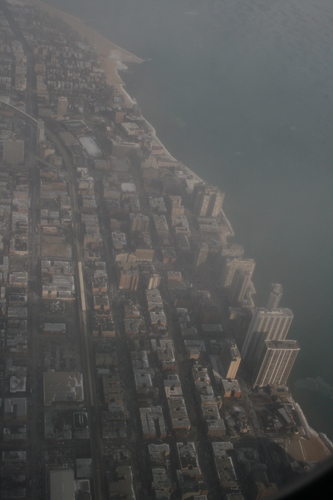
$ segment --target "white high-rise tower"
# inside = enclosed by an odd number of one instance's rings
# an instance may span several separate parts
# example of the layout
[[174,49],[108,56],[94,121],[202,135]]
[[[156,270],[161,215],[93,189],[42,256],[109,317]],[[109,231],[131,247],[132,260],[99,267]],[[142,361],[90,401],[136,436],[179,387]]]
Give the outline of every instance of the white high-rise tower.
[[294,316],[291,310],[286,308],[280,308],[272,310],[268,310],[264,308],[257,308],[254,314],[245,338],[241,353],[242,359],[247,360],[259,358],[263,348],[265,340],[284,340],[287,335]]

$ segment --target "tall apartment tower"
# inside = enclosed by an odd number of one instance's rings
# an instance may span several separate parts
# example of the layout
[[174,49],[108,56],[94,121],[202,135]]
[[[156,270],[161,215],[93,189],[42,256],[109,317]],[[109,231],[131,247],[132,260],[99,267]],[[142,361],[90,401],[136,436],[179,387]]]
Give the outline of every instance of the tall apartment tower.
[[11,165],[15,165],[23,162],[24,158],[24,140],[9,139],[4,141],[3,146],[3,162]]
[[131,212],[130,217],[130,229],[131,233],[137,232],[144,233],[148,232],[149,230],[149,217],[140,213],[135,214]]
[[195,252],[194,257],[194,268],[195,270],[199,268],[202,264],[206,262],[208,255],[209,251],[209,247],[206,242],[198,242],[198,245]]
[[257,308],[254,314],[246,335],[241,354],[243,360],[258,360],[263,349],[265,340],[284,340],[287,335],[294,316],[291,310],[286,308],[281,308],[273,310],[268,310],[264,308]]
[[167,203],[171,218],[177,218],[185,213],[185,209],[183,205],[182,204],[182,200],[181,196],[171,195],[170,194],[167,198]]
[[204,186],[199,186],[197,191],[196,193],[194,207],[194,213],[199,217],[206,217],[210,200],[210,194],[207,190],[207,188],[204,184]]
[[218,189],[214,188],[214,192],[212,193],[208,209],[208,215],[212,217],[217,217],[220,213],[222,209],[224,198],[224,193],[220,192]]
[[216,188],[212,186],[200,185],[196,191],[194,207],[194,213],[199,217],[217,217],[219,214],[222,208],[224,197],[224,193],[222,193]]
[[43,120],[39,119],[37,121],[37,144],[41,142],[45,141],[45,124]]
[[149,290],[153,289],[157,289],[160,285],[161,281],[161,276],[155,272],[148,277],[148,281],[147,288]]
[[68,108],[68,101],[67,97],[61,96],[59,98],[58,96],[57,113],[57,118],[59,119],[63,119],[65,116],[67,112]]
[[223,287],[227,288],[231,286],[236,270],[244,272],[248,275],[251,281],[256,264],[254,259],[229,258],[228,258],[224,262],[224,264],[221,275],[221,283]]
[[118,289],[120,290],[131,291],[136,291],[138,286],[139,278],[139,274],[137,270],[127,269],[121,269],[120,274]]
[[234,379],[236,377],[241,360],[241,356],[235,341],[227,340],[224,345],[221,354],[221,360],[223,368],[225,372],[225,378],[229,379]]
[[271,291],[268,299],[266,308],[269,310],[274,310],[278,308],[282,297],[283,292],[283,288],[281,284],[273,283],[272,283],[271,287]]
[[252,273],[245,270],[240,269],[236,269],[231,285],[228,292],[229,299],[232,305],[236,305],[237,303],[241,303],[243,300],[248,287],[249,287],[251,280]]
[[284,385],[286,384],[291,371],[300,349],[297,341],[293,340],[266,340],[265,343],[263,352],[259,364],[259,368],[254,381],[254,387],[262,387],[268,385]]

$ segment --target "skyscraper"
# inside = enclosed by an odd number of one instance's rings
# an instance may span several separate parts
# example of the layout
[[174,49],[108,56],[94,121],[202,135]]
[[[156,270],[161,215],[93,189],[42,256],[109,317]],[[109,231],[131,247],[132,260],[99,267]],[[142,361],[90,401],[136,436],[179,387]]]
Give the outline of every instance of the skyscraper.
[[213,188],[213,192],[211,192],[210,202],[208,208],[208,216],[216,217],[220,214],[222,207],[224,199],[224,193],[220,192],[217,188]]
[[230,379],[234,379],[236,377],[241,360],[241,356],[235,341],[227,340],[224,345],[221,354],[221,360],[225,374],[225,378]]
[[195,252],[194,257],[194,266],[195,270],[199,268],[207,259],[209,251],[209,248],[206,242],[198,242],[198,245]]
[[246,335],[244,343],[241,351],[242,359],[248,360],[253,359],[257,360],[259,358],[264,345],[264,340],[284,340],[287,335],[294,316],[291,310],[286,308],[281,308],[273,310],[268,310],[264,308],[257,308],[254,314]]
[[272,283],[271,287],[271,291],[268,299],[266,308],[269,310],[274,310],[278,308],[279,306],[280,301],[282,297],[283,292],[283,288],[281,284],[273,283]]
[[221,211],[223,203],[224,197],[224,193],[220,192],[216,187],[205,185],[199,185],[196,191],[194,206],[194,213],[199,217],[217,217]]
[[161,280],[161,276],[160,275],[156,273],[152,273],[148,278],[148,282],[147,287],[148,290],[155,289],[157,289],[160,285]]
[[68,101],[67,97],[61,96],[58,98],[57,111],[57,118],[59,119],[63,119],[65,116],[67,112],[68,106]]
[[124,269],[120,270],[119,284],[118,286],[119,290],[132,291],[136,291],[138,286],[139,278],[139,273],[137,269],[132,269],[132,267],[128,266]]
[[194,207],[194,213],[199,217],[204,217],[207,215],[209,203],[210,201],[210,193],[206,190],[206,186],[199,186],[196,193]]
[[45,124],[43,120],[39,119],[37,121],[37,143],[45,141]]
[[236,269],[231,285],[229,289],[228,294],[230,301],[232,305],[236,305],[237,303],[241,303],[243,300],[248,287],[251,281],[251,277],[252,273],[245,270]]
[[139,232],[140,233],[145,233],[149,231],[149,217],[140,213],[131,213],[130,216],[130,229],[131,233]]
[[256,263],[255,263],[254,259],[228,258],[224,262],[224,263],[221,275],[221,283],[223,287],[227,288],[231,286],[236,270],[246,272],[251,280],[255,267]]
[[262,387],[268,385],[284,385],[286,384],[292,368],[300,350],[298,343],[294,340],[266,340],[265,343],[263,352],[259,362],[259,368],[255,377],[254,383],[254,387]]

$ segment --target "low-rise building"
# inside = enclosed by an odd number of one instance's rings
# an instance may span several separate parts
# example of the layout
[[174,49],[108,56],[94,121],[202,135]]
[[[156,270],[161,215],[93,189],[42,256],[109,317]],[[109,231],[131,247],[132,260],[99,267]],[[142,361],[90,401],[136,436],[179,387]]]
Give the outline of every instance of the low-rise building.
[[55,336],[61,335],[65,335],[66,333],[66,324],[64,323],[43,323],[42,330],[42,334],[45,335],[57,335]]
[[238,381],[235,379],[223,379],[222,382],[224,397],[233,397],[237,398],[241,396],[241,390]]
[[116,469],[116,475],[114,479],[108,483],[109,493],[109,498],[113,499],[117,499],[121,498],[125,500],[135,500],[135,496],[133,484],[133,477],[132,468],[129,466],[118,466]]
[[76,372],[57,372],[53,370],[49,370],[43,373],[43,388],[44,406],[50,406],[54,403],[58,403],[60,402],[65,403],[82,402],[84,399],[83,378],[82,373]]
[[168,398],[168,403],[171,421],[173,430],[181,429],[190,430],[191,424],[188,415],[186,406],[185,401],[183,397],[175,397],[173,396]]
[[164,439],[166,436],[166,428],[162,408],[161,406],[151,406],[148,408],[140,408],[140,416],[143,434],[144,438],[148,439],[152,439],[156,438]]

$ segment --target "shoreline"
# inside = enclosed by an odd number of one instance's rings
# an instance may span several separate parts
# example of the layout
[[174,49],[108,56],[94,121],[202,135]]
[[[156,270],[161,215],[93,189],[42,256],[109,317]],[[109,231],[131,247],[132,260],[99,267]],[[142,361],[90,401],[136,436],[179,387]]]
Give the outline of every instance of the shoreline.
[[[41,0],[32,0],[32,3],[39,6],[51,14],[61,19],[83,38],[86,38],[96,51],[97,56],[103,67],[108,83],[117,88],[124,98],[124,106],[130,108],[134,106],[137,102],[126,91],[124,88],[126,84],[119,75],[119,70],[123,70],[122,63],[130,63],[141,64],[144,60],[113,43],[93,28],[89,26],[81,19],[51,6],[45,3]],[[300,407],[299,408],[306,423],[305,430],[307,437],[296,436],[292,438],[287,448],[299,447],[298,453],[302,452],[303,458],[298,458],[298,460],[304,460],[304,455],[310,455],[315,454],[321,455],[320,461],[324,460],[332,454],[322,435],[310,427]],[[176,162],[177,160],[170,153],[157,136],[155,128],[143,115],[142,118],[150,128],[153,138],[163,149],[166,155]],[[206,184],[206,182],[188,167],[182,164],[182,169],[198,181]],[[227,237],[234,237],[235,235],[231,224],[224,211],[221,210],[222,215],[228,226],[230,233]],[[297,450],[293,448],[293,452],[297,454]],[[327,438],[332,447],[333,443]],[[308,442],[308,447],[303,443]]]
[[302,461],[317,461],[322,462],[332,457],[333,442],[324,434],[319,433],[310,426],[299,404],[291,397],[290,401],[294,406],[300,418],[302,426],[304,430],[305,436],[293,435],[288,441],[288,443],[285,448],[287,453],[289,453],[295,460]]
[[[119,75],[119,70],[125,69],[124,64],[129,63],[142,64],[144,60],[110,41],[110,40],[99,33],[93,28],[89,26],[81,19],[73,15],[51,6],[40,0],[32,0],[32,3],[44,9],[50,14],[60,18],[83,38],[86,38],[94,48],[98,57],[102,64],[108,83],[117,88],[124,98],[124,106],[130,108],[137,104],[136,100],[131,97],[124,88],[126,84]],[[153,138],[163,149],[166,155],[174,161],[178,161],[167,149],[158,137],[154,127],[142,114],[142,118],[150,128]],[[205,181],[188,167],[183,165],[184,170],[199,182],[206,183]],[[231,231],[231,235],[234,236],[231,224],[223,211],[223,215]]]
[[51,15],[55,16],[61,19],[84,39],[84,38],[93,46],[100,61],[103,67],[108,83],[116,88],[123,95],[125,107],[134,107],[135,102],[123,88],[125,84],[119,75],[118,70],[120,63],[132,63],[141,64],[144,60],[115,44],[92,28],[79,18],[73,15],[60,10],[40,0],[32,0],[32,4],[37,6],[45,10]]
[[[32,0],[32,4],[36,4],[50,13],[60,18],[81,36],[87,39],[90,44],[95,48],[97,55],[101,62],[106,75],[107,81],[110,85],[115,86],[122,94],[125,100],[124,106],[131,107],[137,102],[127,92],[124,88],[125,84],[119,74],[119,70],[124,70],[123,63],[129,63],[142,64],[144,60],[115,44],[92,28],[79,18],[73,15],[60,10],[45,3],[41,0]],[[143,115],[142,117],[148,125],[154,138],[172,160],[177,161],[162,143],[157,136],[156,131],[152,124],[147,120]],[[191,171],[191,173],[203,182],[206,182],[196,174]]]

